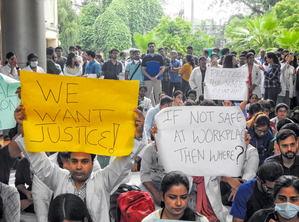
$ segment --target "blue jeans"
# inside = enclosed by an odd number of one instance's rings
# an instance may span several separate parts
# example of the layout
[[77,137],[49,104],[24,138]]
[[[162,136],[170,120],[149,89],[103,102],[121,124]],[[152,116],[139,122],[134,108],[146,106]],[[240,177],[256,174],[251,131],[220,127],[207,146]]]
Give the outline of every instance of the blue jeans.
[[265,98],[264,98],[265,100],[269,99],[273,100],[276,104],[277,103],[277,99],[278,95],[280,92],[280,87],[272,87],[270,88],[265,88]]

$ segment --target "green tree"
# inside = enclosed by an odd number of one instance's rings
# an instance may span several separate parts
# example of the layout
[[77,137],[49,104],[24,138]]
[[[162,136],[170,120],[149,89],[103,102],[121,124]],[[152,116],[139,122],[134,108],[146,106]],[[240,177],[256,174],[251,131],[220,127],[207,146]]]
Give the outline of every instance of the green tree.
[[80,29],[78,19],[78,17],[75,11],[72,7],[73,6],[70,0],[58,0],[58,14],[59,34],[59,40],[64,51],[68,51],[69,46],[77,44],[79,41],[79,37]]
[[159,37],[152,31],[151,32],[147,32],[142,35],[143,34],[138,33],[134,33],[134,40],[136,44],[136,47],[141,50],[141,53],[146,53],[148,48],[148,43],[150,42],[154,42],[156,44],[156,48],[164,46],[163,45],[163,43]]
[[83,48],[83,49],[87,50],[92,48],[93,46],[93,25],[96,19],[101,13],[101,5],[98,5],[94,2],[90,2],[90,3],[83,7],[81,11],[79,16],[80,30],[80,43]]

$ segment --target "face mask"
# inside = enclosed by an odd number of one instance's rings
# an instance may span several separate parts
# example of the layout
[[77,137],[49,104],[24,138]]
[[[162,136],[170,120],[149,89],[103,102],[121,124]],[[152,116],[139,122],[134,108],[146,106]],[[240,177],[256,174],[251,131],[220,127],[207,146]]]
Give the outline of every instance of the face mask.
[[139,60],[134,60],[134,63],[139,63]]
[[31,67],[36,67],[38,65],[38,61],[32,61],[34,62],[30,62]]
[[125,62],[125,60],[121,59],[122,62]]
[[275,206],[275,211],[277,211],[282,217],[286,219],[290,219],[296,216],[299,211],[299,206],[291,203],[289,202],[285,202],[287,203],[277,203]]

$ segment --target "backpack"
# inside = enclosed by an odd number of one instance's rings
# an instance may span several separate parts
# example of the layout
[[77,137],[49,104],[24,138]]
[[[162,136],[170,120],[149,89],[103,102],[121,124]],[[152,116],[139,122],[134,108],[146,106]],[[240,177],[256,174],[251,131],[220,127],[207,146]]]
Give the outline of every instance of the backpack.
[[146,191],[131,191],[129,192],[120,194],[120,195],[117,202],[118,202],[118,206],[121,212],[121,215],[120,222],[139,222],[143,220],[146,216],[155,211],[155,205],[150,194]]
[[134,185],[121,184],[118,188],[110,197],[110,205],[109,214],[112,221],[120,222],[119,221],[120,216],[121,218],[121,213],[117,205],[117,200],[119,196],[121,193],[125,193],[133,190],[140,191],[140,189],[138,186]]

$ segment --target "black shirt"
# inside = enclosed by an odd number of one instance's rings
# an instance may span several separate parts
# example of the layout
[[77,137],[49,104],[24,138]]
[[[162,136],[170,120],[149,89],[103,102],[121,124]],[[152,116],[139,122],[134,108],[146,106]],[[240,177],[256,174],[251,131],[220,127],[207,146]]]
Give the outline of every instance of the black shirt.
[[113,79],[118,80],[119,78],[119,73],[122,72],[122,65],[120,61],[116,60],[116,64],[114,65],[111,60],[112,59],[108,59],[103,65],[102,70],[103,71],[105,72],[104,77],[104,79]]
[[62,72],[63,72],[65,64],[67,60],[67,58],[62,56],[61,55],[61,60],[59,61],[57,60],[56,64],[59,64],[61,68]]
[[297,155],[296,154],[295,159],[293,165],[289,168],[285,167],[283,163],[282,155],[281,154],[277,154],[277,155],[272,156],[265,160],[268,161],[274,161],[282,165],[283,166],[284,174],[285,175],[293,175],[297,177],[299,177],[299,156]]

